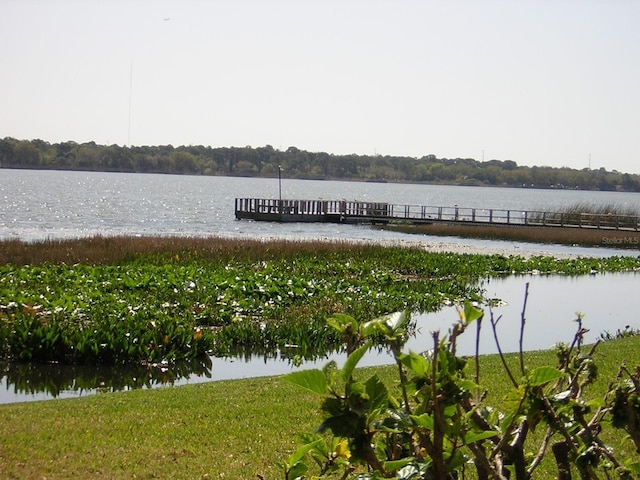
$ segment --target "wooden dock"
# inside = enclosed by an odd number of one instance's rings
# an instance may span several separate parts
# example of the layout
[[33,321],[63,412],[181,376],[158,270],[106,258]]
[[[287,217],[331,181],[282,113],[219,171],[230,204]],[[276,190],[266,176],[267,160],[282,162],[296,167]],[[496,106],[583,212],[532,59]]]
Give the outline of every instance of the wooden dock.
[[400,223],[423,224],[444,223],[473,225],[566,227],[615,230],[640,231],[640,216],[605,214],[554,212],[472,208],[455,206],[451,207],[410,205],[398,205],[381,202],[370,202],[335,200],[302,200],[280,199],[235,198],[235,213],[236,219],[277,222],[312,222],[362,224],[377,224]]

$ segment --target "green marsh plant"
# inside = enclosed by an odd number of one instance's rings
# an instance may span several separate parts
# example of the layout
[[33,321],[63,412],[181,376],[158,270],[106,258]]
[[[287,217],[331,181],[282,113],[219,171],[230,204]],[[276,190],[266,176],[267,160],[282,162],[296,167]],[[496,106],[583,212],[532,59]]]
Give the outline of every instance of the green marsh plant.
[[461,299],[479,299],[482,278],[530,272],[576,275],[604,272],[640,270],[640,257],[616,257],[561,260],[550,257],[440,254],[414,248],[334,242],[257,241],[220,239],[99,237],[82,240],[38,242],[31,244],[0,240],[0,357],[7,360],[102,364],[175,362],[208,356],[234,356],[243,352],[288,352],[291,357],[311,358],[340,348],[340,336],[324,320],[342,311],[360,322],[394,311],[432,312]]

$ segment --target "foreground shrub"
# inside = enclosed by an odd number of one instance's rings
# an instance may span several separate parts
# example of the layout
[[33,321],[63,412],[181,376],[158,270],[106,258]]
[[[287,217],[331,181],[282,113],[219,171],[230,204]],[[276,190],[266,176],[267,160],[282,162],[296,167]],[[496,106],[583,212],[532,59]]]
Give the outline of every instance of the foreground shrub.
[[[608,478],[633,479],[640,473],[639,457],[621,460],[602,440],[601,433],[609,420],[614,427],[625,428],[636,447],[640,448],[639,421],[640,410],[638,370],[632,373],[623,366],[603,400],[587,402],[583,393],[598,375],[593,353],[599,344],[586,348],[581,343],[585,331],[579,316],[577,332],[571,344],[557,346],[558,365],[528,369],[521,351],[518,371],[514,371],[500,354],[512,387],[505,399],[505,411],[501,412],[486,403],[487,392],[481,387],[478,351],[474,362],[456,355],[456,338],[475,322],[479,333],[484,314],[468,302],[460,312],[460,319],[445,337],[433,332],[433,349],[423,354],[401,352],[406,339],[408,316],[401,312],[361,324],[346,315],[336,316],[328,322],[342,334],[350,355],[340,371],[331,363],[323,371],[313,370],[291,373],[285,379],[321,396],[324,419],[316,435],[304,436],[305,444],[282,464],[286,480],[314,478],[308,474],[311,465],[317,465],[320,477],[367,479],[391,478],[402,479],[531,479],[545,457],[553,455],[559,480],[570,480],[574,471],[582,480],[599,478],[603,471]],[[370,338],[381,333],[393,354],[398,368],[399,391],[396,395],[375,375],[364,381],[356,378],[355,367],[372,344]],[[500,352],[496,328],[498,320],[491,315],[490,323]]]

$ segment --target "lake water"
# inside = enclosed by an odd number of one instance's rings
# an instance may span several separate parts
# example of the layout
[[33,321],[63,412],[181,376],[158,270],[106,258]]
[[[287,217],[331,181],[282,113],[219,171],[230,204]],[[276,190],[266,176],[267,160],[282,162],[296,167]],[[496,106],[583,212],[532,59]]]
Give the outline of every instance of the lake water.
[[[234,220],[234,201],[236,197],[278,198],[278,181],[273,179],[16,170],[0,169],[0,239],[16,238],[27,241],[83,237],[97,234],[217,236],[247,238],[279,238],[419,242],[450,245],[453,251],[460,246],[496,248],[516,254],[525,250],[544,253],[601,256],[637,254],[633,252],[601,248],[596,249],[409,235],[383,231],[364,226],[324,224],[282,224]],[[495,314],[503,316],[500,326],[504,351],[516,351],[525,283],[530,283],[525,344],[526,349],[546,348],[558,341],[570,341],[575,330],[575,311],[585,313],[585,326],[592,329],[587,340],[594,340],[604,330],[614,332],[627,326],[640,328],[634,316],[638,281],[636,274],[612,274],[580,277],[512,277],[492,280],[485,284],[487,295],[505,300],[507,305],[495,309]],[[376,201],[401,204],[552,211],[577,204],[611,204],[640,209],[640,193],[630,193],[491,188],[294,180],[282,179],[282,198]],[[283,358],[214,359],[211,367],[192,375],[172,375],[161,370],[158,375],[141,382],[137,377],[132,385],[147,387],[286,373],[292,370],[291,362]],[[6,375],[0,381],[0,403],[80,396],[102,391],[132,388],[125,380],[107,388],[99,373],[92,373],[97,388],[87,387],[86,382],[65,381],[62,391],[42,390]],[[454,308],[416,318],[421,334],[407,345],[418,352],[428,349],[429,332],[436,329],[445,332],[457,317]],[[389,363],[389,356],[373,354],[366,357],[363,364],[370,365]],[[486,327],[481,338],[484,353],[496,351]],[[459,342],[461,353],[471,353],[474,335],[468,334]],[[54,368],[43,383],[62,374]],[[323,366],[327,358],[301,366]]]
[[[17,238],[29,241],[50,238],[71,238],[95,235],[214,235],[237,237],[416,241],[416,236],[373,229],[367,226],[324,224],[285,224],[234,220],[234,201],[236,197],[278,198],[278,179],[85,172],[68,172],[0,169],[0,239]],[[640,210],[640,193],[597,192],[419,185],[408,184],[295,180],[282,178],[282,197],[290,199],[310,199],[376,201],[402,205],[452,206],[499,209],[552,211],[578,204],[613,204]],[[523,249],[523,245],[512,242],[469,240],[422,236],[420,241],[483,246],[490,245],[508,249]],[[583,255],[611,255],[621,253],[611,249],[585,249],[527,244],[526,248],[533,251],[573,253]]]

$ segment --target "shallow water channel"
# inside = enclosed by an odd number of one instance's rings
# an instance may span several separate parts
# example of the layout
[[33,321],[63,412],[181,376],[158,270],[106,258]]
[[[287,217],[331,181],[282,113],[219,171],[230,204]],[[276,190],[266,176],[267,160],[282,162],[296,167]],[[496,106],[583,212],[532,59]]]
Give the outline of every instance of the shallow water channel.
[[[586,342],[594,342],[604,331],[613,334],[626,328],[640,329],[640,319],[634,314],[638,304],[640,273],[623,273],[619,274],[596,274],[578,277],[529,275],[483,280],[487,298],[502,300],[502,304],[491,309],[495,319],[501,316],[498,326],[501,347],[504,352],[518,351],[521,317],[526,285],[529,284],[523,345],[525,350],[545,349],[559,342],[571,342],[577,327],[576,312],[583,313],[583,326],[590,330],[586,337]],[[163,364],[152,368],[134,367],[127,368],[21,364],[15,365],[0,365],[0,403],[8,403],[84,396],[96,393],[197,383],[219,380],[284,374],[296,369],[321,368],[328,360],[336,360],[339,365],[344,361],[344,355],[334,354],[293,366],[290,352],[234,358],[212,358],[202,362],[170,368]],[[432,348],[431,332],[438,330],[444,335],[458,316],[455,307],[451,306],[435,313],[415,315],[417,334],[408,341],[407,348],[419,352]],[[484,322],[480,338],[480,353],[493,353],[497,351],[488,322]],[[475,347],[475,327],[458,339],[458,352],[464,355],[473,354]],[[392,360],[388,353],[372,351],[362,359],[360,366],[389,364]]]

